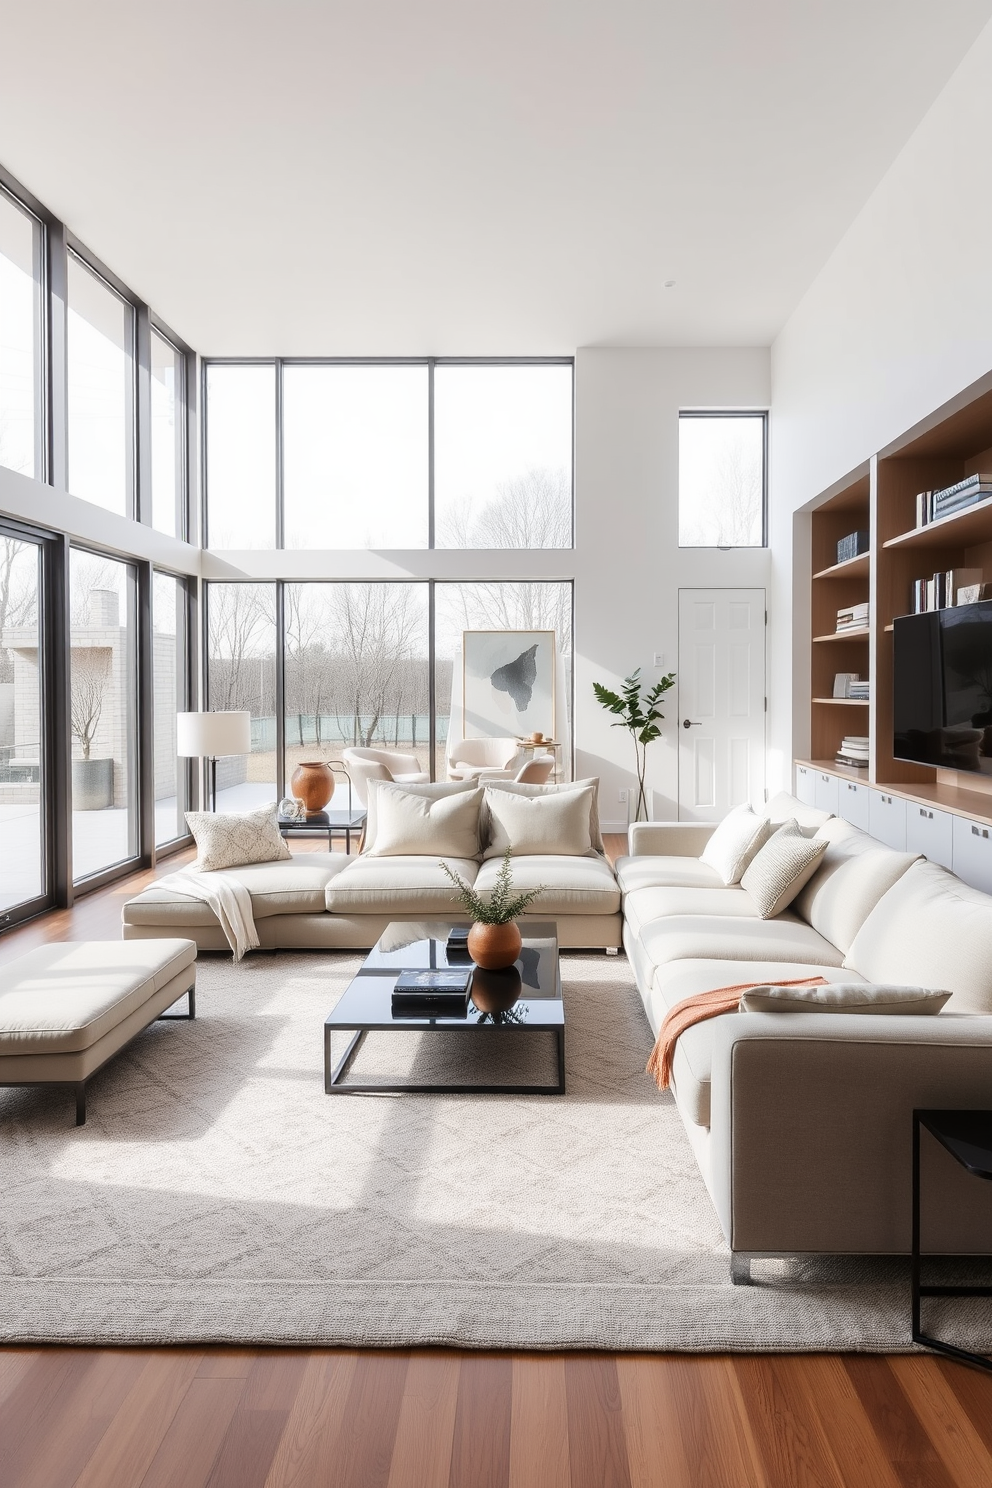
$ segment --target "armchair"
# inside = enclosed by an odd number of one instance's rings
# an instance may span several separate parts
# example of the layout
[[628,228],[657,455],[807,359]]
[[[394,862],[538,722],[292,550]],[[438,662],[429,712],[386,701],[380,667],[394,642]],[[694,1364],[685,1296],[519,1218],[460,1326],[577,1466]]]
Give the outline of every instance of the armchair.
[[342,751],[343,760],[352,782],[356,798],[363,807],[368,805],[366,782],[371,779],[391,781],[402,784],[427,783],[430,778],[429,773],[420,769],[418,760],[415,756],[396,751],[371,748],[347,748]]
[[448,775],[451,780],[475,780],[511,778],[515,772],[520,751],[515,738],[466,739],[453,738],[448,742]]

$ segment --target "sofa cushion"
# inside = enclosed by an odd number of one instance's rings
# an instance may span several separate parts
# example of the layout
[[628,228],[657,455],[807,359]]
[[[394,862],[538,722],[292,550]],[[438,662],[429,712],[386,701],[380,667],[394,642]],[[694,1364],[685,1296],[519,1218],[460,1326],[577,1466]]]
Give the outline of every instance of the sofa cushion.
[[[455,887],[444,872],[437,858],[422,855],[410,856],[371,857],[364,855],[354,860],[328,884],[326,892],[326,909],[343,913],[432,914],[464,919],[464,914],[457,902]],[[448,858],[443,860],[472,887],[480,867],[475,859]]]
[[363,838],[363,850],[368,853],[374,850],[378,828],[378,802],[380,791],[388,794],[398,790],[432,801],[439,800],[462,793],[476,791],[478,787],[476,781],[458,781],[417,783],[413,782],[400,785],[393,781],[371,778],[366,781],[367,799],[367,817]]
[[488,841],[483,854],[485,859],[502,858],[508,850],[516,857],[535,854],[573,856],[588,855],[592,849],[590,821],[593,798],[592,787],[586,787],[549,794],[522,796],[486,786],[485,802],[488,819]]
[[[534,855],[512,859],[513,893],[520,893],[543,884],[544,891],[528,910],[528,914],[615,914],[620,908],[620,890],[609,864],[599,857],[548,855]],[[489,895],[501,865],[497,860],[488,860],[479,869],[474,888],[482,895]]]
[[673,916],[703,915],[755,919],[760,918],[753,900],[742,888],[721,886],[720,888],[640,888],[626,894],[623,903],[624,915],[632,930],[638,935],[653,920]]
[[289,859],[291,851],[279,831],[276,804],[247,813],[185,812],[186,820],[197,845],[197,857],[194,867],[203,872],[232,868],[243,865]]
[[892,887],[918,858],[880,845],[877,840],[838,818],[831,818],[816,834],[828,842],[823,858],[813,875],[794,901],[791,908],[846,954],[865,920],[885,893]]
[[725,885],[736,885],[757,852],[770,835],[770,823],[764,818],[756,815],[750,805],[746,803],[733,809],[718,825],[700,855],[700,860],[715,870]]
[[[598,803],[599,780],[596,776],[576,781],[538,784],[505,780],[487,781],[487,789],[504,791],[509,794],[528,797],[545,796],[587,788],[592,789],[592,800],[589,823],[591,842],[589,853],[603,855],[605,851],[601,830]],[[484,801],[480,829],[484,845],[489,842],[489,828],[487,816],[487,807]]]
[[795,819],[791,819],[776,829],[750,862],[741,879],[741,886],[753,900],[762,919],[772,918],[787,908],[815,871],[826,850],[826,842],[805,836]]
[[[645,1003],[652,1030],[657,1033],[666,1012],[680,1002],[701,992],[752,982],[795,981],[805,977],[822,976],[826,981],[851,983],[851,973],[836,966],[782,962],[729,962],[700,959],[668,963],[657,969]],[[713,1044],[717,1025],[725,1019],[745,1016],[735,1012],[695,1024],[680,1036],[675,1047],[672,1081],[681,1109],[696,1125],[708,1127],[710,1123],[710,1086]]]
[[695,857],[676,855],[623,856],[616,860],[614,868],[622,890],[626,893],[645,888],[711,888],[730,891],[716,871]]
[[[254,919],[286,913],[322,913],[326,907],[325,892],[328,882],[347,867],[349,859],[342,853],[301,853],[283,861],[225,870],[225,874],[243,884],[251,894]],[[175,889],[166,881],[154,883],[123,905],[122,918],[125,924],[164,926],[216,926],[218,922],[208,905]]]
[[948,1012],[992,1013],[992,897],[967,886],[941,866],[922,860],[912,865],[877,903],[856,935],[844,963],[869,981],[926,985],[951,989]]
[[657,967],[665,962],[697,958],[727,961],[782,961],[840,966],[844,957],[827,940],[792,914],[787,912],[775,919],[768,920],[699,915],[695,916],[673,916],[656,920],[645,926],[639,938],[645,957]]
[[740,1010],[748,1012],[801,1013],[813,1012],[861,1015],[924,1016],[937,1014],[949,999],[950,993],[945,990],[911,986],[898,986],[859,981],[854,983],[839,983],[825,987],[791,987],[771,985],[756,988],[743,994],[740,1000]]
[[380,788],[376,793],[377,818],[375,840],[364,848],[367,856],[408,856],[425,854],[434,857],[475,858],[479,851],[479,815],[482,799],[482,790],[464,791],[433,799],[409,790]]

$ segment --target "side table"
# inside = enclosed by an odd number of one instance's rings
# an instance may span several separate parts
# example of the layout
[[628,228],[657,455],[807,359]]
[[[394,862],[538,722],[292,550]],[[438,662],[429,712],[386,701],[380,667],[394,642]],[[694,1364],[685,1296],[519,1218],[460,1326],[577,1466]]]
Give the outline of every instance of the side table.
[[351,836],[353,832],[362,832],[368,814],[364,807],[356,807],[350,811],[320,811],[298,820],[278,816],[279,833],[285,838],[292,836],[310,836],[327,834],[329,850],[332,846],[334,833],[344,834],[346,841],[346,853],[351,853]]
[[992,1297],[992,1286],[973,1286],[961,1285],[937,1286],[921,1284],[920,1217],[920,1131],[924,1127],[966,1171],[978,1178],[992,1180],[992,1110],[944,1110],[916,1109],[913,1113],[912,1254],[912,1337],[914,1341],[957,1360],[992,1371],[992,1359],[945,1342],[923,1332],[921,1321],[921,1298],[935,1296],[976,1296]]

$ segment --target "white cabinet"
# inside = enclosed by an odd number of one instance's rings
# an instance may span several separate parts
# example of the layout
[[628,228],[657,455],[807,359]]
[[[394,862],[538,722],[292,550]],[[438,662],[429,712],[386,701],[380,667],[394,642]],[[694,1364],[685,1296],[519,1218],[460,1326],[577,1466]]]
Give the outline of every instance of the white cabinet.
[[840,778],[839,783],[839,808],[837,814],[842,818],[865,832],[870,831],[870,790],[867,785]]
[[796,796],[802,803],[811,807],[815,806],[815,784],[816,772],[808,766],[802,765],[797,765],[795,790]]
[[870,793],[869,810],[869,830],[871,835],[886,845],[899,851],[906,851],[906,840],[907,804],[904,798],[893,796],[880,790],[872,789]]
[[953,818],[951,814],[940,810],[913,802],[906,802],[906,851],[913,853],[923,853],[929,860],[952,869],[952,856]]
[[821,771],[816,771],[814,783],[814,804],[817,809],[837,815],[839,810],[839,788],[840,782],[837,776]]
[[987,893],[992,893],[992,827],[956,815],[953,819],[952,838],[952,869],[964,882]]

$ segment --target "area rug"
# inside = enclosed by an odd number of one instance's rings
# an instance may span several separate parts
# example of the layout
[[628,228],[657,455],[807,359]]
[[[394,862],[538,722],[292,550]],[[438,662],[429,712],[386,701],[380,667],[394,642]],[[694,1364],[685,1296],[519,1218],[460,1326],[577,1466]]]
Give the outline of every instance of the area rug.
[[[563,1097],[492,1095],[325,1096],[322,1078],[322,1021],[352,977],[359,958],[340,954],[253,955],[240,965],[208,955],[198,964],[198,1021],[156,1024],[91,1083],[86,1126],[76,1130],[65,1091],[0,1090],[0,1336],[4,1341],[149,1344],[205,1342],[654,1350],[895,1350],[908,1348],[908,1270],[902,1263],[836,1263],[783,1270],[748,1288],[729,1283],[728,1251],[670,1094],[660,1095],[643,1069],[653,1039],[624,959],[574,954],[562,958],[567,1017],[567,1094]],[[552,1042],[500,1029],[483,1041],[432,1034],[371,1035],[354,1066],[355,1077],[393,1072],[522,1082],[551,1076]]]

